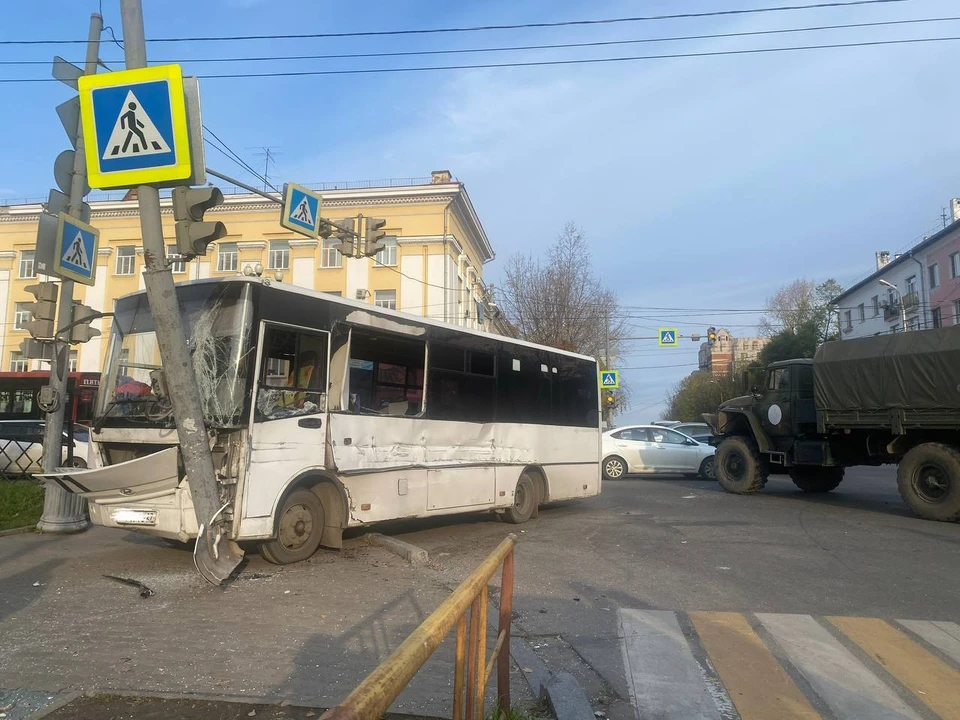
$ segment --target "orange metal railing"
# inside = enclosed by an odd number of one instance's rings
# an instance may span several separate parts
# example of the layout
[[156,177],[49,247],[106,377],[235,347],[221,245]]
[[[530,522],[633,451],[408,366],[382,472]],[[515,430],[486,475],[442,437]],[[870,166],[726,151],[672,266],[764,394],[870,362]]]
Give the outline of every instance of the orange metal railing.
[[[369,675],[337,706],[327,711],[319,720],[378,720],[456,625],[453,720],[481,720],[484,716],[485,690],[496,665],[498,694],[497,707],[504,712],[510,708],[510,639],[514,578],[514,548],[517,536],[510,534],[399,647]],[[498,637],[492,653],[487,659],[487,634],[488,584],[496,570],[502,566]]]

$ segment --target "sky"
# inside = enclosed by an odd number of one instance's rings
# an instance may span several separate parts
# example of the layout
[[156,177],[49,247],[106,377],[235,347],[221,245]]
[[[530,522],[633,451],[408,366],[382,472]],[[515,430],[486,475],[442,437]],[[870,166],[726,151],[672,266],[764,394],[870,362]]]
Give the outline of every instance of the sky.
[[[547,66],[263,78],[201,79],[204,123],[249,163],[260,169],[263,146],[278,154],[269,172],[272,181],[313,182],[418,177],[446,168],[465,184],[498,257],[484,268],[485,281],[496,285],[506,259],[518,251],[541,256],[568,222],[579,224],[589,239],[592,269],[617,294],[633,337],[651,338],[658,327],[677,327],[683,336],[723,325],[739,336],[753,336],[766,298],[796,278],[835,279],[847,286],[873,269],[875,250],[902,250],[941,226],[941,211],[960,190],[955,169],[960,151],[960,96],[952,86],[960,40],[896,45]],[[960,7],[955,0],[907,0],[869,5],[595,25],[419,35],[221,42],[148,43],[149,60],[181,62],[187,74],[388,68],[720,52],[733,50],[960,36]],[[570,21],[814,4],[815,0],[595,0],[591,3],[550,0],[450,2],[399,0],[353,3],[304,0],[143,0],[147,38],[346,32]],[[45,196],[52,183],[52,161],[68,144],[53,108],[73,92],[60,83],[0,83],[4,112],[0,112],[0,204]],[[617,362],[631,391],[631,410],[618,418],[620,423],[648,421],[660,416],[668,389],[696,367],[698,344],[685,339],[677,349],[658,349],[655,339],[630,341]],[[651,39],[956,16],[956,21],[593,47],[404,57],[209,63],[208,58],[400,52]],[[5,3],[0,40],[85,39],[94,0]],[[0,79],[49,77],[52,55],[82,61],[82,45],[0,45]],[[208,151],[208,165],[251,183],[255,177]],[[104,20],[121,37],[119,0],[102,0]],[[100,55],[112,69],[122,69],[122,51],[106,37]]]

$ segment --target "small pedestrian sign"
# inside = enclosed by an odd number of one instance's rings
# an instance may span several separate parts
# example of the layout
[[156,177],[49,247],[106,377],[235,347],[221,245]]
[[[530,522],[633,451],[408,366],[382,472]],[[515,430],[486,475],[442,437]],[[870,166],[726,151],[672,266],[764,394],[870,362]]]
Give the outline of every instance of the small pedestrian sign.
[[601,389],[619,389],[619,372],[614,370],[607,370],[605,371],[601,371]]
[[315,238],[319,236],[320,222],[321,196],[295,183],[287,183],[284,187],[284,203],[280,221],[280,225],[300,234]]
[[189,136],[181,68],[177,64],[83,76],[78,81],[86,162],[90,187],[103,189],[131,187],[142,184],[172,187],[190,179],[192,170]]
[[89,286],[95,285],[96,263],[99,235],[99,230],[72,217],[62,211],[59,216],[53,267],[53,275],[72,280]]
[[658,345],[661,347],[677,347],[679,344],[679,335],[676,328],[660,328],[658,334]]

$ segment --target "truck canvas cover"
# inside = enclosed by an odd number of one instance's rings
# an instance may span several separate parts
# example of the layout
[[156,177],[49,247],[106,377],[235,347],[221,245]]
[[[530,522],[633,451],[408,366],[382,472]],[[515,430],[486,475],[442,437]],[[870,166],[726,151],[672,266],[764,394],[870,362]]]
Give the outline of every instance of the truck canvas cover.
[[923,411],[936,410],[960,410],[960,325],[942,329],[915,331],[824,343],[817,352],[814,363],[816,408],[835,413],[856,411],[873,412],[894,409]]

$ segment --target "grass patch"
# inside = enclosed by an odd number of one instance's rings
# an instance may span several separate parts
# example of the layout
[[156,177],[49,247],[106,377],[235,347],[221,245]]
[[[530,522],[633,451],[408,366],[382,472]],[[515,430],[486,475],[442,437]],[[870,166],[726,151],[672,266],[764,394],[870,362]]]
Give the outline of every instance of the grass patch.
[[505,713],[495,709],[488,714],[488,720],[546,720],[551,717],[542,703],[529,711],[523,711],[516,708],[512,708]]
[[8,480],[0,478],[0,531],[28,526],[37,524],[42,514],[44,498],[44,487],[34,480]]

